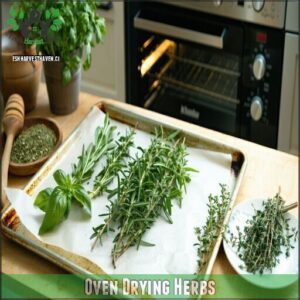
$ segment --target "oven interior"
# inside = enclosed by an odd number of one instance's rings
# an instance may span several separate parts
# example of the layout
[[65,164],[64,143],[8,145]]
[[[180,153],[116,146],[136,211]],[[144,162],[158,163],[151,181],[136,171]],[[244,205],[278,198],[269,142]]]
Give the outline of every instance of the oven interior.
[[233,134],[237,134],[237,112],[240,102],[238,95],[238,83],[241,76],[241,60],[240,56],[227,53],[211,47],[200,46],[190,43],[182,42],[147,33],[140,42],[139,49],[140,64],[138,66],[138,70],[141,81],[141,86],[140,86],[144,107],[156,111],[196,123],[207,122],[211,124],[211,128],[224,131]]

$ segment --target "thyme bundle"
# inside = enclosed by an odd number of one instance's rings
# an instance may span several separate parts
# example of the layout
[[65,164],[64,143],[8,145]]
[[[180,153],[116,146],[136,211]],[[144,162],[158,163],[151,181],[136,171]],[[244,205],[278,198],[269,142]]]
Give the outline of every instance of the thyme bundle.
[[96,177],[94,181],[94,190],[89,195],[93,198],[103,193],[116,175],[124,168],[124,160],[128,155],[129,149],[133,144],[133,139],[135,132],[131,129],[125,136],[121,136],[117,142],[115,147],[107,154],[107,161],[106,165],[100,172]]
[[262,274],[265,270],[271,270],[280,262],[278,257],[284,250],[287,258],[290,254],[290,250],[295,247],[292,244],[292,240],[296,241],[298,233],[295,228],[290,228],[288,221],[289,220],[285,213],[285,202],[282,198],[278,192],[274,198],[270,198],[263,202],[263,206],[261,210],[255,210],[254,216],[246,222],[243,232],[237,226],[238,235],[236,238],[231,232],[230,239],[233,246],[237,246],[238,255],[245,265],[240,268],[246,268],[247,272],[254,273],[258,273]]
[[91,178],[96,164],[100,159],[108,150],[112,141],[112,135],[116,127],[110,125],[108,116],[105,117],[103,128],[97,127],[95,134],[95,142],[90,144],[87,149],[83,146],[81,155],[78,158],[78,162],[72,166],[72,174],[66,174],[61,169],[54,172],[53,176],[57,184],[56,188],[48,188],[40,192],[35,199],[34,205],[38,207],[45,212],[45,215],[43,221],[39,230],[39,234],[43,234],[51,230],[68,216],[71,204],[73,200],[79,203],[88,214],[91,215],[91,201],[82,184]]
[[198,260],[198,273],[203,273],[208,262],[209,255],[213,248],[219,235],[224,233],[225,228],[223,224],[230,201],[231,195],[226,185],[220,183],[221,191],[220,196],[216,195],[216,196],[209,195],[208,212],[208,216],[205,225],[201,228],[197,227],[195,230],[198,242],[194,244],[197,248]]
[[112,251],[112,262],[115,268],[117,259],[130,247],[136,245],[138,249],[139,245],[152,246],[154,245],[142,240],[144,234],[153,224],[158,217],[163,214],[169,223],[172,223],[171,217],[172,211],[172,200],[176,198],[181,206],[183,191],[190,180],[189,172],[196,171],[186,166],[186,148],[183,141],[178,141],[173,143],[176,133],[170,135],[164,139],[162,130],[157,130],[155,137],[152,141],[150,146],[146,149],[139,148],[141,155],[136,157],[130,161],[128,167],[123,173],[123,177],[119,181],[118,187],[110,193],[109,198],[117,197],[115,201],[110,200],[107,216],[103,224],[93,229],[94,233],[91,238],[95,238],[94,246],[99,238],[101,242],[102,235],[110,230],[116,225],[118,231],[113,241],[114,245]]

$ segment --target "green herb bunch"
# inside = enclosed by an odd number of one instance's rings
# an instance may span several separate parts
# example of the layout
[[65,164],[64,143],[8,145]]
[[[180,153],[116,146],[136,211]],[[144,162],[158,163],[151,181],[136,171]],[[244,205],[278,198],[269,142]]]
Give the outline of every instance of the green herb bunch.
[[129,149],[133,144],[133,139],[135,132],[131,129],[125,136],[121,136],[117,142],[115,147],[107,154],[107,160],[106,165],[100,172],[96,177],[94,181],[94,190],[89,194],[93,198],[101,194],[107,190],[108,185],[112,182],[114,178],[125,166],[124,161],[129,155]]
[[[47,41],[41,44],[37,45],[37,50],[42,52],[46,55],[59,56],[64,63],[63,74],[63,79],[65,83],[70,82],[73,73],[77,71],[80,66],[84,53],[85,55],[83,66],[84,70],[90,69],[91,61],[91,49],[98,43],[102,41],[105,30],[105,20],[97,15],[97,5],[101,1],[97,0],[87,0],[83,1],[75,0],[34,0],[32,1],[22,0],[15,3],[11,11],[12,16],[17,19],[23,19],[29,16],[33,9],[36,9],[42,13],[41,20],[45,23],[49,23],[51,18],[55,18],[53,24],[49,24],[50,28]],[[32,24],[33,28],[36,25]]]
[[224,233],[225,228],[223,224],[228,208],[231,199],[231,195],[226,185],[220,183],[221,191],[220,196],[216,195],[216,196],[209,195],[208,212],[208,216],[205,225],[201,228],[197,227],[195,230],[198,242],[194,245],[198,247],[197,249],[198,259],[198,273],[203,273],[207,265],[210,254],[215,244],[217,239],[220,235]]
[[63,173],[65,172],[61,170],[55,171],[53,176],[57,185],[55,188],[48,188],[39,192],[35,200],[34,205],[40,208],[45,214],[42,224],[39,231],[39,234],[43,234],[51,230],[60,223],[68,216],[72,201],[78,202],[89,215],[91,214],[91,201],[89,196],[82,185],[86,181],[90,179],[96,164],[104,154],[108,151],[112,141],[112,136],[116,127],[110,125],[109,118],[106,116],[103,127],[96,129],[95,138],[95,142],[89,145],[87,149],[83,147],[81,155],[78,158],[78,163],[73,165],[73,170],[71,175]]
[[[238,235],[236,238],[231,232],[230,239],[233,246],[237,248],[239,258],[244,262],[247,272],[252,273],[258,273],[262,274],[265,270],[271,270],[280,262],[278,257],[284,250],[287,258],[290,254],[290,250],[295,247],[292,244],[292,240],[296,241],[298,233],[295,228],[290,228],[288,221],[289,220],[285,213],[285,202],[278,192],[274,198],[270,198],[263,202],[263,206],[261,210],[255,210],[255,214],[251,219],[247,220],[243,232],[237,226]],[[239,267],[244,268],[244,266]]]
[[112,146],[111,143],[113,139],[112,137],[115,130],[117,126],[111,126],[108,115],[106,115],[103,127],[97,127],[95,134],[95,140],[94,144],[90,144],[86,150],[84,145],[81,154],[78,158],[78,163],[72,166],[72,176],[75,182],[81,184],[86,181],[90,179],[93,173],[95,166],[102,156],[108,152]]
[[117,227],[117,233],[114,239],[114,245],[112,251],[112,262],[115,268],[117,259],[130,247],[136,245],[138,249],[139,245],[150,246],[154,246],[142,240],[144,234],[153,224],[159,216],[164,215],[169,223],[172,223],[171,217],[172,211],[172,200],[176,198],[181,206],[183,191],[190,180],[189,172],[194,170],[186,166],[186,148],[183,141],[177,140],[177,142],[173,143],[176,133],[164,138],[162,129],[156,131],[156,135],[147,149],[138,148],[142,154],[131,160],[126,170],[122,172],[123,177],[119,179],[118,187],[110,193],[109,198],[117,197],[115,201],[110,200],[110,205],[103,224],[93,229],[94,233],[91,238],[96,238],[93,247],[97,240],[102,238],[103,234]]

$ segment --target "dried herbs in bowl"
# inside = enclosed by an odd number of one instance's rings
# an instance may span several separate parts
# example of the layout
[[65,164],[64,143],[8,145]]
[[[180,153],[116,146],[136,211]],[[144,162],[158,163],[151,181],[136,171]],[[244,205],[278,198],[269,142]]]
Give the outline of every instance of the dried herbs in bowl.
[[44,124],[36,124],[21,132],[21,133],[14,142],[12,149],[11,157],[11,161],[15,163],[28,163],[33,162],[47,155],[52,151],[56,144],[57,138],[54,131],[50,128]]
[[35,117],[25,118],[23,130],[15,140],[13,144],[9,167],[9,172],[14,175],[25,176],[34,174],[58,147],[62,141],[62,133],[55,121],[49,118]]

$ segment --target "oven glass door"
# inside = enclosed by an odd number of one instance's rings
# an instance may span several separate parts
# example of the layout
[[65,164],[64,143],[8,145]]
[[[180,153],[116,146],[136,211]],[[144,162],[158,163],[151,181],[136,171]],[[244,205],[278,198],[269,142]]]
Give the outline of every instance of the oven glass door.
[[134,24],[138,31],[139,55],[138,76],[140,77],[139,96],[143,101],[142,105],[146,108],[207,127],[234,135],[239,135],[239,127],[240,104],[239,87],[241,83],[242,30],[226,24],[216,23],[197,18],[188,18],[161,10],[160,14],[150,9],[137,13]]

